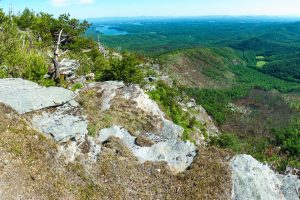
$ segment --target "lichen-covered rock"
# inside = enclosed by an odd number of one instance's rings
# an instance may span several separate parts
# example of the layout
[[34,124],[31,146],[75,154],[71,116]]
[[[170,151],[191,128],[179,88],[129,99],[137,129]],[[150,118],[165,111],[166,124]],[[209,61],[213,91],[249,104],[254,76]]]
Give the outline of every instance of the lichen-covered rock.
[[299,200],[300,180],[296,176],[290,175],[285,176],[277,174],[266,165],[259,162],[252,157],[248,155],[236,155],[231,161],[231,165],[233,176],[233,188],[232,199],[237,200],[251,200],[255,199],[270,200]]
[[166,140],[170,140],[172,141],[177,140],[182,137],[184,130],[183,128],[175,124],[169,120],[163,118],[162,120],[163,122],[163,126],[161,132],[162,138],[163,136]]
[[98,139],[101,143],[105,142],[111,137],[116,137],[120,139],[128,148],[130,148],[134,155],[142,162],[151,161],[156,162],[161,161],[165,161],[170,167],[174,172],[181,172],[191,165],[193,159],[196,155],[196,149],[194,145],[190,142],[174,141],[171,140],[166,142],[160,142],[153,145],[149,147],[142,147],[138,146],[135,141],[137,139],[134,137],[123,128],[116,126],[110,127],[112,128],[103,129],[99,132]]
[[38,84],[25,80],[17,78],[19,79],[0,79],[0,102],[5,104],[11,107],[15,110],[20,114],[24,114],[25,113],[39,110],[45,108],[58,106],[63,104],[74,99],[76,95],[71,91],[58,87],[50,87],[48,88],[40,86]]
[[123,82],[112,81],[108,81],[106,82],[99,82],[91,83],[87,84],[86,88],[95,88],[99,90],[98,93],[102,93],[102,97],[101,102],[99,102],[102,106],[101,110],[104,111],[108,110],[111,106],[111,102],[117,94],[117,90],[125,86]]
[[83,116],[71,114],[74,108],[67,105],[65,105],[58,108],[53,112],[42,111],[42,114],[35,114],[32,119],[32,125],[44,133],[50,135],[58,142],[65,142],[70,139],[78,137],[82,137],[88,133],[87,128],[88,123]]
[[283,185],[282,186],[282,190],[286,199],[289,200],[299,200],[300,198],[300,179],[295,175],[287,174],[289,175],[282,176],[284,175],[279,175],[279,176],[281,180]]

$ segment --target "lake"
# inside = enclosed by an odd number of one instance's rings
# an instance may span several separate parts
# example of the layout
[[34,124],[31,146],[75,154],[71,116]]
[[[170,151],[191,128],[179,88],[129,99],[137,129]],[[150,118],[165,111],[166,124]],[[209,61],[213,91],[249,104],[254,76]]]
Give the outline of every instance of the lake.
[[126,35],[129,33],[126,31],[119,30],[113,27],[114,26],[107,25],[103,25],[101,26],[100,26],[95,29],[97,31],[95,32],[101,33],[105,35],[115,36],[122,35]]

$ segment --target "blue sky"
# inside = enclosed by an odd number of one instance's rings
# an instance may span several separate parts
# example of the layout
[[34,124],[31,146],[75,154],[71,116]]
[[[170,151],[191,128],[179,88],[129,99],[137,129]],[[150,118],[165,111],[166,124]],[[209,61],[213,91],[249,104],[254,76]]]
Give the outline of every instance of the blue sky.
[[196,16],[219,15],[270,15],[274,16],[283,15],[287,15],[300,16],[300,0],[2,0],[0,3],[0,7],[5,9],[7,11],[10,3],[13,5],[14,11],[19,11],[27,7],[39,12],[48,12],[57,15],[60,13],[70,13],[73,17],[82,18],[107,17],[121,17],[144,16]]

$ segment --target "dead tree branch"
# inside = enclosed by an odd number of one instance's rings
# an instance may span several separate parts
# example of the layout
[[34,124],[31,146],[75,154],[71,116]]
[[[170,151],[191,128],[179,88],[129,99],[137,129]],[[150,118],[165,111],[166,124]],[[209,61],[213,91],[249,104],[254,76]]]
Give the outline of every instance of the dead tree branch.
[[60,49],[61,43],[65,41],[66,39],[67,38],[63,38],[63,29],[61,29],[58,35],[58,39],[57,39],[53,54],[54,55],[49,57],[51,58],[54,65],[54,67],[55,73],[53,75],[55,76],[52,78],[57,79],[60,77],[60,71],[61,65],[59,61],[59,57],[67,52],[67,51],[60,53]]

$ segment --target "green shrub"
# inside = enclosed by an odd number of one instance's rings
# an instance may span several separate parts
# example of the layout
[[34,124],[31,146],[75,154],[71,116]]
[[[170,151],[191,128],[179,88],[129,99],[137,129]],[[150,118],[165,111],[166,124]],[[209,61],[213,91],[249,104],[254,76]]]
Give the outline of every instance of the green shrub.
[[122,59],[116,58],[112,58],[110,61],[110,67],[109,69],[105,69],[103,73],[102,80],[117,80],[122,81],[125,83],[141,83],[143,80],[144,76],[143,71],[139,65],[140,63],[138,59],[133,54],[127,53],[122,54]]
[[[22,78],[23,77],[29,80],[37,82],[43,79],[44,79],[44,75],[48,72],[48,65],[45,58],[43,56],[33,53],[29,53],[31,54],[27,54],[23,55],[24,57],[22,69],[23,68]],[[19,64],[22,65],[22,63]]]
[[0,78],[7,78],[7,73],[4,71],[6,70],[0,69]]
[[278,130],[274,130],[275,135],[277,144],[280,145],[283,151],[287,151],[291,156],[300,156],[300,126],[293,125],[289,125],[291,126],[284,129]]
[[108,60],[102,55],[100,55],[96,57],[92,66],[92,71],[95,75],[95,80],[98,81],[102,80],[105,72],[105,70],[110,70],[110,64]]
[[39,84],[43,86],[48,87],[55,86],[56,84],[54,80],[52,79],[42,79],[38,81]]
[[73,85],[71,89],[73,91],[75,91],[82,88],[83,86],[81,83],[77,83]]
[[190,135],[191,131],[195,128],[203,129],[203,125],[196,121],[196,118],[191,116],[188,112],[183,111],[181,107],[178,103],[177,101],[180,96],[180,91],[177,89],[169,86],[163,82],[162,81],[158,81],[157,85],[156,90],[149,92],[149,94],[150,98],[154,100],[158,103],[169,118],[171,118],[174,123],[184,128],[183,139],[186,140],[190,140]]
[[218,147],[230,149],[234,151],[235,152],[240,152],[242,148],[242,143],[238,137],[236,135],[232,134],[225,134],[225,133],[218,136],[209,138],[211,139],[211,140],[210,144],[214,146],[218,146]]
[[93,61],[90,58],[88,54],[82,53],[70,53],[69,55],[71,59],[78,60],[80,64],[80,65],[77,70],[76,73],[78,76],[83,76],[92,72]]

